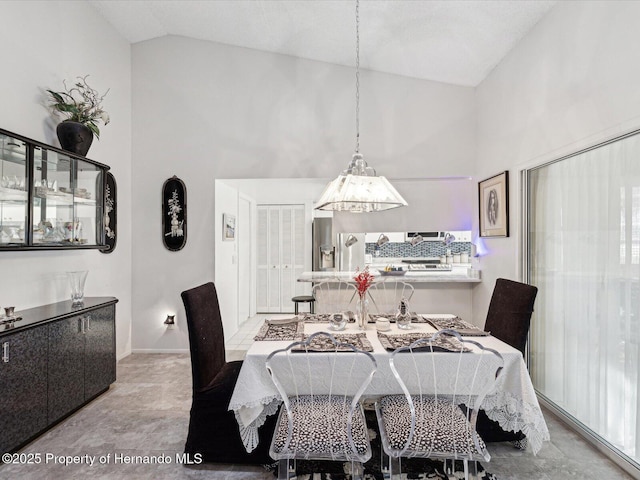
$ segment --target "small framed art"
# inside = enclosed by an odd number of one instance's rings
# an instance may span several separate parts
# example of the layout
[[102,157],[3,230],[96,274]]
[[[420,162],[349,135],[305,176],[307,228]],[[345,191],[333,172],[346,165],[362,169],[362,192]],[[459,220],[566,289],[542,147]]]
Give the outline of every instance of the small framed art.
[[236,218],[234,215],[223,213],[223,241],[231,241],[235,240],[236,232]]
[[480,237],[509,237],[508,180],[508,171],[503,172],[478,183],[479,203],[479,223]]

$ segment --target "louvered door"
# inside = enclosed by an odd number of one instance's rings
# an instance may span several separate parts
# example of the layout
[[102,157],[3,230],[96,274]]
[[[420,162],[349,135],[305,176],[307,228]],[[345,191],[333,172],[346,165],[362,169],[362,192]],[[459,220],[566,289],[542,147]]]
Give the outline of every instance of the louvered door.
[[281,238],[281,212],[280,207],[270,206],[268,212],[268,233],[266,237],[268,241],[269,275],[269,286],[267,300],[267,312],[280,312],[280,275],[282,267],[281,262],[280,246]]
[[257,312],[268,312],[269,283],[269,258],[268,251],[269,247],[268,236],[269,225],[268,218],[269,208],[265,206],[257,206],[257,231],[256,262],[257,269],[256,278],[256,304]]
[[303,205],[258,205],[257,285],[256,299],[258,312],[274,313],[278,312],[289,313],[294,311],[294,305],[291,299],[294,295],[303,294],[304,288],[296,280],[304,270],[305,251],[304,238],[305,213]]

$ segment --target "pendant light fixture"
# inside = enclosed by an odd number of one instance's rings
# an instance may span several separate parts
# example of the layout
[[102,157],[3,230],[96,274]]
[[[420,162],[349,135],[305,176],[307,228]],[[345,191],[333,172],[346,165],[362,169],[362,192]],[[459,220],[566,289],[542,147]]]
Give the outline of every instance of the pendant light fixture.
[[316,205],[315,209],[322,210],[345,211],[356,213],[381,211],[408,205],[402,197],[384,176],[378,176],[375,170],[367,164],[359,150],[359,34],[359,0],[356,1],[356,133],[356,147],[352,159],[347,168],[334,180],[328,184]]

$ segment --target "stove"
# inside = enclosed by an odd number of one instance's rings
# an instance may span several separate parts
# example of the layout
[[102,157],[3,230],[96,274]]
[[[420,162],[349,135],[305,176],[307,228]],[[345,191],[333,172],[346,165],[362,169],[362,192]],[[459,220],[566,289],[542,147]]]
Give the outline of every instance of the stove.
[[427,259],[428,260],[402,260],[402,262],[408,264],[408,271],[450,271],[453,269],[450,264],[442,264],[439,259],[435,259],[431,260]]

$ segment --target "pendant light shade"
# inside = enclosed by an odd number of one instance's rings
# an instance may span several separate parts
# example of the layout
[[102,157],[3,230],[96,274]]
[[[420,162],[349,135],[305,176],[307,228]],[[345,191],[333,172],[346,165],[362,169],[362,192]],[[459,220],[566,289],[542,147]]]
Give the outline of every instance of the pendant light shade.
[[378,176],[373,168],[368,166],[359,152],[359,1],[356,0],[356,148],[351,161],[347,168],[334,180],[328,184],[315,206],[315,209],[322,210],[342,211],[358,213],[381,211],[408,205],[404,199],[384,176]]
[[351,166],[326,186],[315,208],[321,210],[345,211],[355,213],[361,213],[381,211],[407,205],[408,204],[384,176],[377,176],[372,168],[368,167],[360,154],[354,154]]

